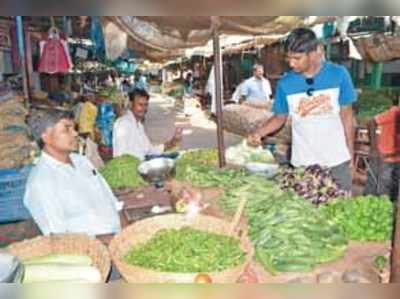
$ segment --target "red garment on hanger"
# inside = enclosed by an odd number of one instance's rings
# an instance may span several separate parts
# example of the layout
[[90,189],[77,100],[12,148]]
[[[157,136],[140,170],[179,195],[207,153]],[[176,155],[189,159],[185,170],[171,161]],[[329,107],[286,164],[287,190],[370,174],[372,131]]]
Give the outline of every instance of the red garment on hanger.
[[38,68],[39,72],[44,73],[52,74],[59,73],[67,73],[72,66],[71,60],[69,54],[66,42],[58,37],[53,37],[41,42],[41,55]]

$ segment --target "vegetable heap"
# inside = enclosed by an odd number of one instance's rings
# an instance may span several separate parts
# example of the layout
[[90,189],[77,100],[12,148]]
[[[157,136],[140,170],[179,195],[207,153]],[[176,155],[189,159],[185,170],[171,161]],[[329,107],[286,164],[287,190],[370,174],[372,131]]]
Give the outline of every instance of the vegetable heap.
[[117,188],[130,187],[134,188],[143,186],[147,185],[147,184],[138,172],[137,169],[140,163],[141,163],[139,159],[130,155],[125,155],[118,157],[111,160],[99,171],[103,176],[111,188]]
[[346,192],[342,190],[332,177],[328,168],[323,168],[318,165],[313,165],[305,168],[289,168],[289,167],[280,169],[277,179],[282,190],[289,191],[293,191],[302,197],[317,205],[324,203],[331,199],[346,196]]
[[221,170],[214,167],[195,165],[192,166],[187,166],[184,177],[178,175],[178,180],[189,182],[193,185],[197,187],[220,187],[229,188],[235,186],[240,180],[249,174],[243,170],[227,169]]
[[[219,198],[219,204],[225,212],[232,214],[236,211],[239,203],[241,199],[246,198],[247,200],[247,206],[252,205],[252,200],[258,196],[263,196],[263,194],[266,196],[272,192],[282,192],[276,186],[274,182],[263,177],[256,175],[252,174],[235,179],[235,181],[229,188],[225,188],[225,193]],[[251,194],[256,195],[252,198]]]
[[98,269],[94,266],[91,258],[85,255],[63,254],[51,254],[49,255],[36,257],[28,260],[23,260],[24,272],[23,283],[64,282],[98,283],[102,281],[101,275]]
[[176,163],[176,170],[177,176],[185,177],[186,172],[186,168],[193,165],[197,165],[218,166],[218,154],[217,150],[213,149],[198,149],[196,150],[191,150],[186,152],[180,156]]
[[152,269],[164,272],[177,272],[184,273],[207,272],[216,272],[240,265],[245,262],[245,254],[241,248],[238,240],[228,236],[220,235],[201,231],[188,227],[184,227],[178,230],[172,229],[159,231],[147,242],[132,248],[124,258],[127,263],[133,265]]
[[343,255],[347,247],[347,241],[337,226],[320,215],[318,210],[310,202],[305,201],[291,193],[282,191],[271,181],[256,176],[247,179],[247,184],[231,188],[220,200],[221,206],[230,211],[235,209],[240,199],[247,198],[246,214],[249,221],[251,239],[256,249],[256,256],[259,262],[271,273],[280,272],[293,272],[310,271],[318,264],[335,260]]
[[337,199],[320,208],[323,215],[332,220],[339,225],[348,239],[362,241],[383,241],[391,239],[394,219],[394,208],[393,204],[388,197],[384,196],[379,197],[373,196],[361,196],[346,200]]
[[311,203],[303,200],[294,198],[289,194],[281,194],[262,196],[256,199],[253,198],[253,204],[249,207],[248,214],[250,229],[250,236],[256,248],[256,257],[263,264],[265,268],[271,272],[295,272],[310,271],[319,264],[322,263],[333,261],[343,256],[347,247],[347,241],[337,226],[321,217]]

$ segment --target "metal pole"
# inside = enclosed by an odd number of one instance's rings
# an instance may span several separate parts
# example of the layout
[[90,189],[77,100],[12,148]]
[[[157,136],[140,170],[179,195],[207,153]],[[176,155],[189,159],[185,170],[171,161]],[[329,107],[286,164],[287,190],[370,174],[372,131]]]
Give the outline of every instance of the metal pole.
[[24,32],[22,16],[16,16],[17,37],[18,43],[18,47],[21,64],[21,70],[23,81],[23,87],[24,97],[27,99],[29,96],[28,80],[27,75],[25,53],[25,47]]
[[213,46],[214,54],[215,76],[215,89],[216,103],[217,125],[218,152],[219,160],[219,165],[221,169],[226,166],[225,155],[224,137],[223,126],[222,100],[222,75],[221,71],[222,67],[222,60],[219,39],[218,25],[215,24],[213,32]]

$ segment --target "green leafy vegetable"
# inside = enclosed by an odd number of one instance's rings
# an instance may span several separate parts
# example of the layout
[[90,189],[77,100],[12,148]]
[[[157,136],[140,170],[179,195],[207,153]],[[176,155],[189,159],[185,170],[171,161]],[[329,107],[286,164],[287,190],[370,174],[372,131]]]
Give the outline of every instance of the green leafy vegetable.
[[148,185],[147,184],[138,172],[137,169],[141,162],[140,160],[130,155],[125,155],[118,157],[111,160],[100,170],[100,172],[111,187],[114,188],[130,187],[134,188],[144,186]]
[[393,227],[394,216],[394,208],[393,204],[387,196],[375,197],[377,196],[361,196],[346,200],[338,199],[330,202],[326,205],[321,207],[321,212],[327,217],[338,224],[348,239],[360,241],[383,241],[391,239]]

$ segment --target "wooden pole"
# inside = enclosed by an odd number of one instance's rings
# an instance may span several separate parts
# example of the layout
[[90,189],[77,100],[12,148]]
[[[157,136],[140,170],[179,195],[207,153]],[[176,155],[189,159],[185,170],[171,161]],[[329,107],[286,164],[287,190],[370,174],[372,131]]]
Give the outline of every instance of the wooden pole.
[[26,70],[27,78],[28,90],[29,96],[31,95],[31,91],[34,90],[33,73],[32,51],[31,42],[31,32],[30,32],[28,27],[25,27],[24,33],[25,37],[25,52]]
[[223,127],[223,123],[222,100],[222,75],[221,71],[222,67],[222,61],[220,45],[219,40],[219,31],[218,29],[219,25],[219,21],[218,17],[211,17],[213,28],[213,48],[215,72],[215,90],[216,104],[217,126],[218,152],[219,162],[219,167],[222,168],[226,166],[225,155],[224,136]]
[[27,73],[26,64],[25,39],[24,41],[24,30],[22,16],[16,16],[17,37],[18,43],[19,57],[20,55],[21,70],[23,82],[23,88],[24,98],[27,99],[29,98],[29,90]]

